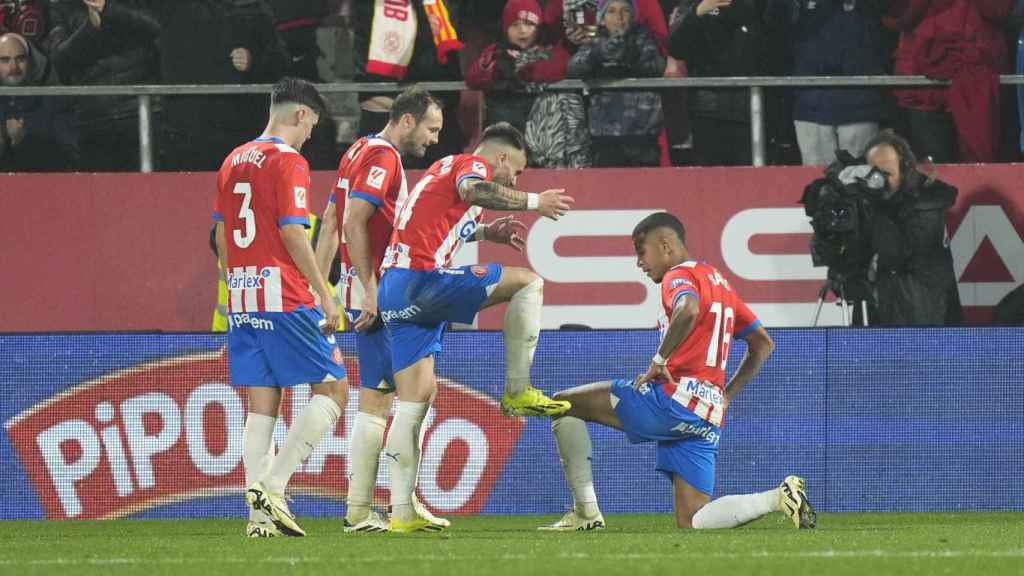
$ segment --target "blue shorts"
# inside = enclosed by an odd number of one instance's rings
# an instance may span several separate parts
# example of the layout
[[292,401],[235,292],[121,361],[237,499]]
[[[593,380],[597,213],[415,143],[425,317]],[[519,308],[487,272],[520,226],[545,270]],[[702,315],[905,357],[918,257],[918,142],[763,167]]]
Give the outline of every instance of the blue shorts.
[[489,288],[500,281],[502,268],[498,263],[484,266],[476,265],[458,268],[423,271],[395,268],[387,269],[381,279],[378,294],[378,306],[390,337],[392,349],[392,369],[396,373],[410,366],[420,359],[440,352],[443,333],[450,322],[471,324],[490,293]]
[[[395,392],[395,385],[393,373],[391,367],[391,346],[387,331],[382,325],[370,333],[354,331],[359,365],[360,387],[376,390],[385,393]],[[360,315],[359,310],[346,309],[351,326]]]
[[299,384],[317,384],[327,380],[338,380],[347,377],[342,355],[336,344],[334,335],[323,335],[319,330],[325,318],[319,308],[309,309],[301,308],[292,312],[265,312],[233,313],[228,315],[229,329],[227,338],[229,370],[231,384],[241,386],[287,387]]
[[715,484],[715,465],[720,434],[720,429],[697,416],[664,394],[660,386],[655,385],[645,386],[638,390],[633,386],[634,380],[614,380],[611,387],[612,405],[631,443],[657,442],[656,469],[670,476],[677,475],[698,490],[710,496],[713,492]]

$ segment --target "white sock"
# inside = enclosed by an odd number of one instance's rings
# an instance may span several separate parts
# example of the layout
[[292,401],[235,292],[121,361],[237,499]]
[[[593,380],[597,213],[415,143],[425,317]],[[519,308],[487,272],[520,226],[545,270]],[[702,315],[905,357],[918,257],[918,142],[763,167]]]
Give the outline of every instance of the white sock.
[[371,506],[378,473],[380,454],[383,444],[386,419],[360,411],[356,414],[351,434],[348,465],[350,472],[346,517],[352,524],[361,521],[368,515]]
[[586,518],[591,518],[600,513],[593,484],[591,463],[592,443],[584,421],[574,417],[563,417],[552,421],[552,430],[555,436],[561,462],[565,476],[573,495],[575,510]]
[[273,459],[269,473],[264,481],[266,488],[273,493],[283,493],[291,476],[295,471],[300,463],[306,459],[327,432],[334,429],[341,412],[336,402],[328,396],[321,394],[314,394],[306,406],[292,425],[281,449]]
[[705,505],[693,516],[692,523],[693,528],[700,529],[730,528],[737,527],[779,510],[779,496],[777,488],[765,492],[741,495],[728,495],[712,501]]
[[539,338],[543,300],[543,279],[538,278],[517,291],[510,300],[504,318],[503,333],[506,352],[506,363],[507,369],[505,393],[513,397],[523,392],[530,384],[530,370]]
[[[245,473],[245,483],[246,487],[262,479],[268,472],[273,455],[273,433],[276,421],[276,417],[250,412],[247,416],[243,432],[242,445],[242,456]],[[249,521],[260,522],[265,521],[265,515],[250,508]]]
[[408,402],[400,400],[389,432],[385,451],[389,467],[390,483],[390,500],[392,507],[392,514],[400,520],[407,521],[415,516],[411,501],[415,485],[419,462],[419,436],[423,421],[429,407],[429,402]]

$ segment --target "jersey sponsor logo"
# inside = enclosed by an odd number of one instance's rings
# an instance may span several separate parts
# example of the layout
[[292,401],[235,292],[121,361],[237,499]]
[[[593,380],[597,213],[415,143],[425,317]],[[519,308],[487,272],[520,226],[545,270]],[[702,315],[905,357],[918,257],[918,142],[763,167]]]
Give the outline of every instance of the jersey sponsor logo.
[[307,192],[306,188],[302,187],[294,187],[295,207],[303,209],[307,209]]
[[[38,498],[39,515],[51,519],[97,519],[127,516],[170,503],[203,511],[204,493],[236,491],[244,482],[241,439],[246,413],[243,390],[228,386],[227,352],[224,348],[147,363],[125,363],[122,369],[89,381],[75,382],[23,410],[4,424],[20,469],[24,470]],[[502,419],[499,403],[454,381],[438,377],[438,400],[424,422],[423,462],[418,491],[425,504],[438,513],[475,514],[481,511],[524,429],[523,419]],[[341,425],[318,444],[292,477],[291,486],[334,498],[342,497],[348,491],[347,428]],[[284,434],[311,396],[308,385],[284,389],[278,428]],[[468,450],[465,461],[444,457],[453,449],[461,453]],[[358,395],[353,393],[344,412],[356,412]],[[375,498],[387,497],[387,485],[377,485]],[[334,359],[350,360],[337,351]]]
[[464,222],[459,231],[459,235],[462,240],[467,241],[472,237],[473,237],[478,227],[477,221],[473,220],[469,220]]
[[685,389],[686,393],[699,398],[703,401],[716,405],[720,405],[724,402],[724,398],[718,388],[708,384],[692,379],[686,382]]
[[458,276],[464,275],[464,270],[459,268],[441,268],[437,269],[437,273],[449,275]]
[[672,290],[680,286],[685,285],[693,286],[692,282],[685,278],[678,278],[673,280],[670,284],[669,289]]
[[[263,287],[263,279],[269,276],[269,271],[265,269],[261,274],[254,274],[240,271],[230,272],[227,276],[227,285],[229,290],[237,290],[260,289]],[[236,270],[244,270],[240,268]]]
[[473,161],[471,171],[485,178],[487,174],[486,166],[481,162],[477,161]]
[[707,424],[697,424],[681,422],[676,426],[671,429],[683,436],[696,436],[702,438],[713,445],[717,445],[719,441],[720,435],[715,426]]
[[387,323],[396,320],[412,320],[422,309],[415,305],[411,305],[401,310],[385,310],[381,312],[381,317],[383,321]]
[[379,190],[382,188],[387,172],[385,169],[379,166],[372,166],[369,171],[366,181],[368,185]]
[[251,315],[247,313],[234,313],[228,315],[229,328],[238,328],[247,325],[256,330],[274,331],[274,324],[272,320]]

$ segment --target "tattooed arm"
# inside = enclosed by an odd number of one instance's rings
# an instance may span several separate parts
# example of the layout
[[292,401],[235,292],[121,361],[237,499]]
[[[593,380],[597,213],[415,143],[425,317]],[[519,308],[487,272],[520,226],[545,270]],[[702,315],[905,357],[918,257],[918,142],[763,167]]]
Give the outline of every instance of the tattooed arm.
[[484,208],[509,211],[537,211],[543,216],[556,220],[567,212],[573,202],[573,198],[563,194],[565,189],[552,189],[538,194],[519,191],[494,182],[480,179],[465,179],[460,183],[458,191],[462,199],[470,204]]

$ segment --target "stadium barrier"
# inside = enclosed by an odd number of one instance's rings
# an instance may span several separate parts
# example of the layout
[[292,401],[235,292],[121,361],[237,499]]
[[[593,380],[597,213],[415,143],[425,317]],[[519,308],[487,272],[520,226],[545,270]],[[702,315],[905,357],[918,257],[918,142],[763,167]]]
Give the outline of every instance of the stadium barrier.
[[[768,489],[790,473],[806,476],[813,503],[823,511],[923,511],[1024,510],[1024,388],[1020,384],[1024,330],[1005,328],[773,330],[778,348],[762,373],[730,407],[720,451],[716,493],[726,494]],[[0,489],[6,497],[1,519],[175,518],[243,515],[241,437],[245,411],[244,395],[227,384],[223,335],[199,334],[77,334],[0,336]],[[497,403],[503,378],[501,335],[497,332],[450,333],[439,361],[440,394],[428,418],[419,494],[434,511],[445,514],[560,513],[570,504],[547,420],[503,418]],[[533,372],[536,385],[550,392],[583,383],[639,374],[658,342],[656,331],[544,332]],[[629,446],[621,433],[592,426],[596,488],[605,512],[668,512],[671,508],[669,483],[655,471],[653,445]],[[355,393],[334,435],[323,441],[292,479],[293,509],[301,516],[340,516],[347,484],[345,454],[356,403]],[[309,395],[301,386],[287,396],[275,436],[280,444],[288,424]],[[358,373],[350,334],[339,338],[353,382]],[[382,464],[376,497],[386,500],[386,466]],[[734,370],[745,348],[737,345],[728,363]]]
[[[517,214],[529,227],[525,256],[492,243],[469,243],[459,252],[459,264],[490,262],[531,267],[545,279],[544,327],[581,324],[596,328],[648,328],[659,314],[657,288],[636,269],[630,234],[635,223],[652,211],[669,210],[684,219],[691,253],[719,268],[768,326],[809,326],[826,269],[813,267],[809,254],[810,224],[798,202],[805,185],[822,173],[815,167],[771,167],[767,168],[694,168],[527,170],[518,183],[525,190],[564,188],[577,199],[573,211],[556,223],[530,214]],[[0,261],[27,281],[6,283],[0,305],[0,331],[208,331],[216,296],[216,263],[208,245],[215,177],[213,173],[99,174],[0,175],[0,196],[10,217],[0,229]],[[1024,279],[1024,172],[1021,165],[935,166],[936,175],[960,189],[947,223],[961,297],[971,322],[984,324],[991,316],[991,307]],[[337,178],[334,172],[314,172],[309,208],[320,213]],[[484,312],[478,322],[482,329],[500,328],[501,309]],[[838,306],[828,305],[822,316],[823,324],[840,324],[843,318]],[[485,221],[501,215],[487,210]],[[409,173],[412,184],[420,174]]]
[[[577,91],[651,89],[658,90],[677,88],[747,88],[750,95],[752,166],[766,166],[766,152],[764,92],[766,88],[835,87],[875,86],[879,87],[946,86],[951,82],[919,76],[883,76],[781,76],[688,78],[649,78],[583,81],[579,80],[567,80],[545,85],[546,90]],[[146,173],[153,171],[153,97],[179,95],[270,94],[271,84],[197,85],[138,85],[19,87],[0,87],[0,96],[135,96],[138,103],[140,171]],[[347,83],[318,84],[322,93],[396,93],[404,89],[404,85],[393,83]],[[420,82],[426,89],[436,92],[460,92],[468,89],[462,81]],[[999,82],[1004,85],[1024,85],[1024,75],[1002,75]]]

